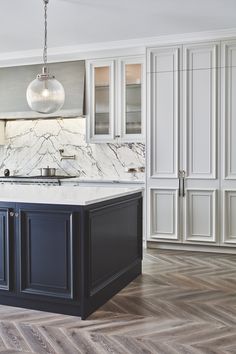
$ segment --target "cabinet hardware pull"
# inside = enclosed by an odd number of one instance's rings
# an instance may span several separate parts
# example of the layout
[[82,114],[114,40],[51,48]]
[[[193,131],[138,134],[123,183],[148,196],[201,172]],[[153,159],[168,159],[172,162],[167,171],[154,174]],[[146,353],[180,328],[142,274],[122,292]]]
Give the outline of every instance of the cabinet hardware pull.
[[182,174],[182,188],[183,190],[182,195],[184,198],[186,194],[185,191],[185,179],[186,173],[183,169]]
[[15,217],[18,217],[19,215],[20,214],[16,212],[15,215]]
[[178,177],[179,182],[177,183],[179,183],[178,186],[178,194],[180,198],[181,196],[181,178],[182,174],[181,170],[179,170]]
[[14,212],[10,212],[10,216],[13,217],[14,217]]

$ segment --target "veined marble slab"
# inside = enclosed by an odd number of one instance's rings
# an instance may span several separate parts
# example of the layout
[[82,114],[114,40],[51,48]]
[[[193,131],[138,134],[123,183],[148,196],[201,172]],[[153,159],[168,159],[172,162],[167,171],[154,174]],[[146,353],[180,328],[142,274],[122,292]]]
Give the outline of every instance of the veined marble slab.
[[[38,169],[49,166],[57,168],[57,174],[62,175],[71,175],[87,179],[95,178],[98,179],[105,178],[120,179],[144,180],[144,173],[139,173],[135,175],[130,174],[125,171],[126,168],[131,166],[138,167],[145,165],[145,145],[141,143],[123,144],[87,144],[85,140],[86,124],[86,119],[76,118],[72,119],[61,119],[29,121],[6,121],[6,145],[0,148],[0,175],[2,175],[5,168],[9,169],[12,175],[39,175]],[[64,149],[64,155],[76,155],[76,160],[61,160],[60,156],[59,149]]]
[[144,191],[142,187],[126,188],[109,188],[85,186],[83,187],[61,186],[48,186],[30,185],[26,186],[18,185],[0,185],[0,202],[8,202],[29,203],[50,204],[73,205],[80,205],[82,206],[100,202]]

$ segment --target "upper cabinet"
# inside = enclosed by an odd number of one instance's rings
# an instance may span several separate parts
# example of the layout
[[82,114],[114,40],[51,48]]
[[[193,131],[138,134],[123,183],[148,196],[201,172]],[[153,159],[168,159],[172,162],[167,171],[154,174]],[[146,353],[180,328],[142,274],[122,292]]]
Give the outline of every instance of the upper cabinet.
[[104,59],[88,61],[87,66],[87,90],[86,92],[88,116],[87,133],[87,139],[89,142],[104,143],[113,141],[120,142],[129,142],[144,141],[144,81],[144,57],[124,57],[126,58]]
[[89,127],[91,131],[90,137],[92,140],[95,136],[98,141],[102,141],[105,139],[112,140],[114,135],[115,101],[115,60],[108,60],[110,61],[90,62],[88,66],[88,90],[87,94],[89,111]]

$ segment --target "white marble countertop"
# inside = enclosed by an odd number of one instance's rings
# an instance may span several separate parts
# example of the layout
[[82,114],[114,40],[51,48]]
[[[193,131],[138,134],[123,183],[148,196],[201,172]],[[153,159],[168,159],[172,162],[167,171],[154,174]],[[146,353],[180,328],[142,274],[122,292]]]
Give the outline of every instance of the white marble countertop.
[[102,178],[95,177],[93,178],[74,177],[66,178],[62,178],[59,176],[54,177],[56,178],[51,179],[46,177],[38,178],[37,179],[32,176],[32,177],[28,176],[24,177],[23,176],[19,177],[15,176],[11,176],[7,177],[0,177],[0,183],[4,183],[25,182],[29,182],[27,183],[33,182],[37,184],[38,183],[47,183],[54,182],[56,185],[58,181],[63,182],[63,184],[80,183],[105,183],[112,184],[110,183],[119,184],[144,184],[146,180],[135,179],[137,178],[124,179],[108,178],[110,177]]
[[108,200],[144,191],[141,186],[137,187],[116,188],[110,187],[103,188],[103,187],[84,186],[80,187],[68,186],[59,186],[23,185],[14,185],[4,184],[0,186],[0,202],[11,202],[30,203],[51,204],[74,205],[79,205],[83,206]]
[[61,180],[64,182],[62,183],[69,183],[73,182],[80,183],[114,183],[123,184],[121,183],[128,184],[144,184],[145,182],[145,180],[133,179],[123,179],[109,178],[108,177],[104,178],[99,178],[97,177],[91,178],[74,177],[70,178]]

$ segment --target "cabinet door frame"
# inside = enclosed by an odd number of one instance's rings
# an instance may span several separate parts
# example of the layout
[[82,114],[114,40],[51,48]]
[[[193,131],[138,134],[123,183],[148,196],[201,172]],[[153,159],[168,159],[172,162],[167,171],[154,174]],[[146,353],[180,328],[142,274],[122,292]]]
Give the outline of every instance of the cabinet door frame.
[[[197,244],[201,244],[218,245],[219,242],[218,237],[218,205],[218,193],[217,189],[211,188],[187,188],[185,192],[186,194],[184,198],[183,213],[183,242],[187,244],[193,243]],[[196,234],[192,233],[194,221],[191,214],[190,214],[193,209],[193,201],[192,197],[195,195],[197,197],[210,197],[210,203],[209,209],[210,217],[209,224],[210,226],[209,235],[200,234]]]
[[224,246],[228,246],[233,247],[231,246],[236,246],[236,233],[235,235],[231,235],[231,223],[233,218],[230,212],[230,199],[232,196],[236,199],[236,188],[231,188],[229,189],[223,189],[222,194],[223,194],[222,199],[223,199],[222,204],[223,204],[222,208],[223,220],[222,225],[223,223],[222,233],[223,231],[222,238],[222,245]]
[[[179,180],[180,152],[179,140],[181,109],[180,99],[181,85],[182,49],[182,45],[177,45],[171,46],[164,46],[153,48],[148,48],[147,53],[147,134],[146,132],[147,150],[146,167],[147,173],[146,177],[147,191],[147,240],[171,243],[180,243],[182,240],[182,236],[180,224],[182,212],[182,202],[179,196]],[[175,197],[175,209],[171,213],[175,220],[176,227],[174,232],[165,233],[159,234],[154,232],[153,226],[155,216],[153,214],[153,200],[152,191],[164,191],[172,193]],[[157,114],[163,114],[160,117],[160,124],[165,121],[165,117],[161,118],[165,114],[169,114],[169,119],[172,129],[173,145],[169,152],[171,159],[170,163],[167,167],[162,164],[163,160],[156,162],[156,138],[155,134],[157,123],[155,118]],[[156,94],[157,90],[156,83],[158,79],[158,74],[169,85],[166,89],[173,93],[171,111],[165,112],[157,112],[156,105]],[[165,150],[162,146],[162,153],[165,157]]]
[[[69,206],[65,206],[38,204],[17,204],[18,222],[18,262],[19,266],[18,277],[18,288],[21,295],[27,296],[45,297],[49,299],[55,298],[72,300],[78,296],[78,289],[75,289],[75,279],[78,269],[75,273],[76,266],[77,268],[79,264],[74,264],[77,262],[74,256],[75,249],[79,252],[75,243],[75,216]],[[29,225],[24,225],[25,221],[24,219],[27,213],[48,213],[48,212],[61,214],[61,215],[65,214],[69,216],[69,239],[67,245],[67,251],[70,258],[68,260],[69,264],[67,264],[69,272],[67,275],[66,287],[62,289],[63,288],[57,287],[62,291],[57,292],[55,286],[55,291],[50,287],[45,286],[45,291],[43,288],[43,284],[38,284],[42,289],[38,289],[26,285],[30,285],[30,268],[29,263],[30,253],[22,246],[28,241],[24,239],[27,235],[22,233],[22,229],[23,225],[29,228]],[[30,239],[28,243],[30,246]]]
[[221,170],[221,213],[222,217],[221,236],[221,246],[228,247],[235,247],[236,243],[236,239],[230,235],[230,230],[232,221],[232,216],[230,212],[229,196],[236,193],[236,173],[232,165],[233,160],[236,156],[234,150],[232,154],[232,147],[235,146],[232,134],[234,130],[232,128],[234,116],[232,114],[232,100],[233,98],[232,93],[233,89],[232,84],[232,74],[233,76],[232,68],[236,69],[233,60],[233,52],[236,53],[236,38],[231,40],[225,40],[221,42],[221,58],[222,62],[221,77],[221,132],[221,159],[222,163]]
[[[148,241],[157,241],[178,243],[181,242],[180,231],[181,202],[179,197],[179,193],[178,189],[170,187],[155,187],[153,186],[149,188],[148,193],[147,201],[148,205],[147,213],[148,217]],[[173,217],[172,224],[172,232],[161,232],[159,233],[154,231],[155,219],[155,212],[154,199],[158,194],[161,196],[172,196],[173,207],[170,211]]]
[[[114,140],[115,134],[116,105],[116,90],[115,86],[116,78],[116,64],[115,59],[101,59],[99,60],[92,60],[87,62],[86,67],[87,79],[86,96],[87,118],[87,141],[93,143],[97,143],[110,142]],[[95,69],[102,67],[109,67],[109,134],[96,134],[95,131]]]
[[[183,47],[183,110],[182,145],[183,169],[185,172],[185,185],[186,195],[183,201],[183,243],[188,244],[194,244],[219,245],[220,215],[220,164],[217,162],[220,161],[220,102],[220,42],[216,41],[210,42],[202,42],[186,44]],[[190,218],[194,216],[188,214],[192,211],[193,205],[189,205],[190,199],[194,196],[199,197],[208,196],[210,201],[209,212],[209,233],[201,234],[194,234],[193,229],[194,220]],[[202,108],[203,112],[198,111],[194,112],[194,98],[198,98],[199,94],[194,96],[194,76],[197,72],[197,79],[208,80],[210,86],[206,86],[209,99]],[[204,164],[205,172],[201,171],[205,151],[201,145],[201,133],[205,126],[195,126],[197,120],[194,121],[194,114],[205,114],[209,112],[208,120],[209,124],[209,134],[205,140],[207,143],[209,157],[208,164]],[[197,86],[197,93],[201,91],[201,87]],[[198,85],[198,80],[195,85]],[[200,165],[197,164],[200,160]]]
[[[145,142],[145,126],[146,96],[146,92],[145,85],[146,87],[145,76],[145,72],[146,70],[145,65],[145,61],[144,56],[130,56],[128,57],[123,57],[119,58],[117,62],[118,68],[117,82],[118,94],[117,112],[116,133],[118,138],[120,142],[124,143],[133,142]],[[126,105],[126,99],[125,101],[126,93],[126,89],[125,68],[126,64],[141,64],[141,134],[126,134],[126,109],[125,111]]]
[[[219,119],[219,82],[220,76],[218,71],[220,62],[220,54],[219,56],[220,42],[214,42],[192,43],[183,46],[183,129],[183,167],[186,172],[186,177],[193,179],[213,180],[217,178],[217,165],[216,160],[218,148],[217,147],[218,136],[217,131]],[[195,72],[204,72],[205,70],[209,70],[211,77],[211,123],[211,136],[209,137],[211,158],[210,165],[210,170],[208,174],[202,173],[194,173],[193,168],[193,130],[194,129],[192,119],[193,108],[192,105],[193,102],[191,94],[193,90],[193,83],[191,75]],[[211,66],[209,67],[202,65],[198,67],[194,67],[193,53],[205,52],[203,51],[211,53]]]
[[236,172],[232,170],[231,160],[232,154],[232,137],[231,135],[233,130],[232,127],[232,77],[232,68],[234,65],[232,62],[233,56],[232,52],[235,51],[236,53],[236,40],[231,40],[227,41],[223,41],[221,44],[222,71],[222,79],[221,83],[222,89],[221,96],[221,100],[222,112],[221,110],[222,118],[222,178],[224,183],[231,182],[235,183],[236,179]]
[[[164,179],[178,179],[178,172],[180,161],[179,135],[180,127],[180,111],[181,107],[180,102],[180,93],[181,89],[180,72],[182,58],[181,53],[182,46],[177,45],[177,46],[170,47],[150,48],[148,51],[148,70],[151,71],[147,73],[147,95],[148,99],[147,104],[147,155],[147,170],[148,178],[153,180]],[[156,86],[155,88],[156,80],[156,75],[164,73],[164,74],[168,72],[164,70],[157,71],[157,66],[155,62],[155,57],[158,55],[164,56],[165,54],[172,56],[173,64],[172,70],[169,71],[173,74],[173,86],[174,90],[173,97],[174,100],[173,105],[173,145],[172,156],[173,160],[171,172],[163,171],[158,171],[155,160],[156,156],[155,132],[157,123],[154,119],[156,113],[155,96]]]

